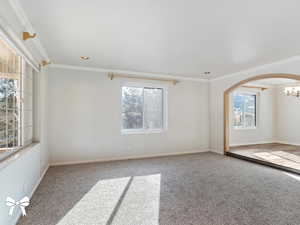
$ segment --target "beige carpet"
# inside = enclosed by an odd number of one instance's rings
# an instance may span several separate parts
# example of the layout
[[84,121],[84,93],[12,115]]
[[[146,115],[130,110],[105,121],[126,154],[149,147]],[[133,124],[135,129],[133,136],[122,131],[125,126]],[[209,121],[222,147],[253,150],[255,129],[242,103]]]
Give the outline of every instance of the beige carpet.
[[300,224],[300,178],[281,171],[240,160],[211,153],[200,153],[191,155],[157,158],[153,159],[135,160],[113,162],[51,167],[33,197],[30,205],[27,209],[27,216],[20,220],[19,225],[94,225],[103,224],[126,225],[226,225],[295,225]]

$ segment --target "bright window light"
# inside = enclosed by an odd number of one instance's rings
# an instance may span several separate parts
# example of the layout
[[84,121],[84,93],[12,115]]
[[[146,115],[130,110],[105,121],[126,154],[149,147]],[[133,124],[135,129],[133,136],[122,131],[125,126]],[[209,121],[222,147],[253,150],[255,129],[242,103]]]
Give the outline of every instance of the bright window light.
[[257,121],[256,110],[257,95],[255,94],[251,94],[238,92],[234,92],[233,95],[233,127],[237,129],[242,128],[255,128],[256,126]]
[[166,126],[166,114],[165,112],[166,108],[165,104],[166,98],[166,89],[161,87],[157,87],[137,86],[139,85],[132,86],[126,85],[122,87],[122,132],[128,133],[135,132],[149,132],[162,131]]

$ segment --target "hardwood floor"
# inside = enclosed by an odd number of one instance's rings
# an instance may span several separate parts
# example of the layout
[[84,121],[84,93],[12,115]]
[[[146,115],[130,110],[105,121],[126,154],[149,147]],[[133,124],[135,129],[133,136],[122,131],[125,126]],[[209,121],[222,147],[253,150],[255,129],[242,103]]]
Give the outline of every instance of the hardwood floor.
[[288,168],[291,168],[300,172],[300,146],[287,145],[283,144],[273,143],[271,144],[248,145],[242,146],[230,147],[230,153],[244,157],[248,157],[248,158],[266,162]]

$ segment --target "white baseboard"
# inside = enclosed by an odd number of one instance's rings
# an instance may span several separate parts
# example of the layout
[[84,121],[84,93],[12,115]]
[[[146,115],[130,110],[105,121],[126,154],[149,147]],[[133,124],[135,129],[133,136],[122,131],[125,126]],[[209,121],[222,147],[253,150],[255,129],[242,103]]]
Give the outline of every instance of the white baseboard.
[[230,144],[230,147],[234,147],[247,145],[251,145],[266,144],[276,143],[278,142],[271,140],[273,141],[266,141],[252,142],[242,143],[238,143]]
[[77,161],[73,161],[55,162],[51,162],[50,165],[51,166],[70,165],[79,164],[89,163],[102,162],[104,162],[119,161],[135,159],[142,159],[153,158],[169,156],[183,155],[190,154],[206,152],[208,152],[211,150],[207,149],[201,149],[203,150],[188,151],[186,152],[170,153],[154,154],[150,155],[136,156],[118,157],[102,159],[87,160]]
[[246,143],[234,144],[230,144],[230,147],[235,147],[240,146],[251,145],[266,144],[274,144],[272,143],[284,144],[289,145],[300,146],[300,143],[292,142],[277,140],[275,141],[274,139],[273,141],[265,142],[258,142]]
[[224,155],[224,149],[210,149],[210,152],[216,153],[217,154]]
[[50,166],[49,163],[47,166],[41,174],[41,175],[38,181],[31,192],[28,197],[31,198],[41,182]]
[[279,141],[281,140],[274,142],[276,143],[289,145],[300,146],[300,143],[291,142],[283,141]]
[[[49,164],[48,164],[44,171],[41,174],[40,178],[39,178],[31,192],[30,192],[28,197],[29,197],[30,200],[31,198],[41,182],[50,166]],[[20,219],[22,215],[21,211],[18,211],[18,215],[14,218],[16,218],[14,222],[12,223],[16,225]]]

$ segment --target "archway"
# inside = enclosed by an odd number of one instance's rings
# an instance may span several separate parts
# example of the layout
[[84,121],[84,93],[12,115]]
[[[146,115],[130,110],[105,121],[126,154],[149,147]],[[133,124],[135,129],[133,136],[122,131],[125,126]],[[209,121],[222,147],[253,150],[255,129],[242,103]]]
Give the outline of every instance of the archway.
[[300,81],[300,75],[292,74],[261,74],[263,75],[258,75],[241,81],[237,83],[229,88],[224,92],[224,154],[226,154],[229,150],[229,143],[230,123],[229,118],[230,114],[229,103],[230,99],[230,95],[234,90],[243,85],[249,82],[263,79],[274,78],[282,78],[291,79],[295,80]]

